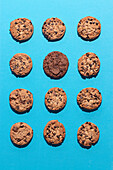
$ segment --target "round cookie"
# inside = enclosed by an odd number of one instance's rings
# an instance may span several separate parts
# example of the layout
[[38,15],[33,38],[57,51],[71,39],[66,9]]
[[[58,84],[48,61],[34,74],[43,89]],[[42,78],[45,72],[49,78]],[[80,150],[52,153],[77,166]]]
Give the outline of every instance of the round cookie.
[[33,96],[31,92],[25,89],[17,89],[15,90],[10,93],[9,99],[10,105],[13,110],[18,113],[23,113],[27,112],[32,108],[33,102]]
[[55,87],[55,88],[48,89],[50,90],[46,93],[45,98],[45,104],[48,110],[53,111],[53,112],[62,110],[65,106],[67,101],[67,97],[66,94],[62,88]]
[[13,73],[17,76],[22,77],[28,75],[32,68],[32,61],[30,57],[31,56],[26,55],[28,54],[22,53],[18,53],[16,54],[11,58],[10,63],[10,68],[12,72]]
[[98,73],[100,69],[100,61],[97,55],[93,53],[89,52],[87,52],[87,53],[83,55],[83,56],[79,58],[78,63],[78,70],[81,75],[85,78],[88,78],[95,77]]
[[31,140],[33,136],[33,131],[31,127],[27,124],[22,122],[18,122],[18,123],[13,124],[10,131],[10,136],[11,140],[13,143],[15,145],[19,147],[23,147],[28,145]]
[[48,144],[51,145],[55,146],[60,145],[63,141],[65,137],[65,129],[62,123],[58,122],[58,120],[52,120],[48,122],[44,129],[44,133],[43,131],[44,137],[45,139]]
[[83,124],[79,127],[77,134],[77,137],[78,141],[80,144],[82,146],[87,148],[88,146],[88,148],[95,144],[96,144],[99,139],[99,134],[100,136],[99,131],[98,127],[95,125],[96,124],[90,122],[87,122]]
[[100,34],[101,30],[101,25],[99,21],[99,20],[96,19],[96,18],[89,16],[82,18],[79,22],[77,27],[78,35],[85,40],[90,40],[88,41],[96,39]]
[[64,36],[66,28],[65,25],[60,19],[56,18],[48,18],[44,23],[42,27],[42,31],[44,36],[45,36],[45,38],[51,41],[54,41],[59,40]]
[[85,111],[92,111],[97,109],[100,105],[102,101],[102,97],[101,94],[98,89],[90,87],[91,88],[86,88],[81,90],[77,96],[77,102],[81,109],[83,109]]
[[20,42],[25,41],[31,38],[31,37],[33,33],[34,28],[31,21],[29,19],[25,18],[20,18],[13,20],[10,24],[10,32],[13,38],[18,41]]
[[69,64],[68,59],[64,54],[58,51],[54,51],[50,53],[45,57],[45,58],[43,62],[43,68],[46,75],[54,79],[59,79],[63,77],[66,73],[68,69]]

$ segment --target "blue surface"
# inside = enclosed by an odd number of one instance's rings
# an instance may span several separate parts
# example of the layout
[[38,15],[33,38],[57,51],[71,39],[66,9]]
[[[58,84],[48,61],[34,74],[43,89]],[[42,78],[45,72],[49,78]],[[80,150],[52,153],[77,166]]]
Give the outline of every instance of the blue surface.
[[[45,0],[41,1],[35,0],[16,0],[18,1],[10,0],[1,0],[0,18],[0,80],[1,84],[0,89],[0,163],[0,170],[56,170],[60,169],[69,170],[113,170],[113,42],[113,0],[72,0],[68,1],[64,0]],[[67,55],[70,65],[67,73],[61,80],[52,80],[45,75],[43,71],[43,60],[48,53],[55,50],[60,51]],[[16,88],[24,88],[29,90],[33,93],[34,99],[34,103],[33,107],[29,113],[21,115],[16,114],[10,109],[9,102],[9,93]],[[102,94],[102,104],[98,110],[91,113],[83,112],[78,106],[76,102],[76,97],[79,91],[86,87],[97,87]],[[77,61],[83,54],[90,51],[95,53],[99,56],[101,63],[100,71],[97,77],[89,80],[83,80],[77,70]],[[101,21],[102,31],[100,36],[97,40],[90,42],[83,41],[77,34],[77,24],[80,19],[89,15],[95,17]],[[77,141],[77,130],[80,125],[87,121],[90,121],[94,123],[99,127],[100,133],[100,138],[98,143],[89,150],[81,148]],[[33,140],[31,142],[27,147],[21,149],[14,146],[10,140],[10,129],[13,124],[20,121],[28,123],[33,128],[34,132]],[[21,17],[25,17],[31,20],[34,26],[34,34],[30,40],[20,44],[12,39],[11,35],[9,33],[10,22],[15,19],[20,18]],[[58,147],[50,147],[45,141],[43,137],[43,130],[47,122],[53,119],[57,119],[64,124],[66,131],[66,137],[64,143]],[[60,113],[56,114],[49,113],[45,107],[44,100],[45,93],[51,88],[56,86],[64,89],[67,95],[67,105]],[[41,28],[44,21],[50,17],[58,17],[66,24],[66,33],[62,40],[55,42],[49,42],[42,36]],[[11,72],[9,66],[9,62],[13,55],[20,52],[21,53],[26,53],[31,56],[33,63],[33,68],[30,74],[24,78],[16,78]]]

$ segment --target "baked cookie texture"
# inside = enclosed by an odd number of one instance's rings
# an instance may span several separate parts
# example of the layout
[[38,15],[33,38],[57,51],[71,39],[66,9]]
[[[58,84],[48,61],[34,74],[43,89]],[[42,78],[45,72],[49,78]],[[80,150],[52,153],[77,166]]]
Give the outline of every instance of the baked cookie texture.
[[102,99],[101,93],[100,93],[98,89],[90,87],[88,88],[83,89],[78,93],[77,98],[77,102],[81,109],[85,111],[91,111],[95,110],[101,105]]
[[46,141],[49,145],[56,146],[61,145],[64,140],[65,136],[65,129],[63,124],[59,122],[57,121],[59,120],[52,120],[48,122],[45,127],[44,130],[43,135],[44,133],[44,137]]
[[33,136],[33,131],[31,127],[27,124],[22,122],[18,122],[18,123],[13,124],[10,131],[10,136],[11,140],[15,146],[22,147],[27,146],[30,142]]
[[80,145],[86,148],[90,148],[91,146],[96,144],[98,142],[100,133],[98,128],[95,124],[90,122],[87,122],[83,124],[78,128],[77,137],[78,141]]
[[10,68],[13,74],[17,76],[18,77],[20,77],[27,76],[30,72],[32,68],[32,61],[29,55],[28,55],[24,53],[19,53],[15,54],[11,59],[10,62]]
[[45,58],[43,62],[43,67],[45,74],[51,78],[55,79],[59,79],[63,77],[66,73],[68,69],[69,63],[68,59],[66,55],[58,51],[54,51],[50,53],[45,57]]
[[100,35],[101,31],[101,25],[99,20],[91,16],[89,16],[82,18],[79,22],[77,28],[78,35],[85,40],[86,40],[90,41],[95,39]]
[[34,28],[32,23],[31,20],[30,20],[26,18],[20,18],[13,20],[10,24],[10,32],[12,36],[16,41],[23,42],[29,40],[33,34]]
[[45,96],[45,104],[48,110],[52,112],[57,112],[62,110],[65,106],[67,101],[67,97],[65,91],[61,88],[55,87],[50,89],[49,89]]
[[66,29],[65,25],[59,18],[55,18],[51,17],[53,18],[48,18],[44,23],[42,27],[42,30],[44,37],[50,41],[54,41],[59,40],[64,36]]
[[33,96],[31,92],[25,89],[15,89],[17,90],[13,90],[10,94],[9,99],[10,105],[13,110],[18,113],[23,113],[27,112],[32,108],[33,102]]
[[100,69],[100,61],[98,57],[95,53],[89,52],[87,52],[87,53],[83,55],[83,56],[79,58],[78,63],[78,70],[82,77],[84,78],[88,78],[95,77],[98,73]]

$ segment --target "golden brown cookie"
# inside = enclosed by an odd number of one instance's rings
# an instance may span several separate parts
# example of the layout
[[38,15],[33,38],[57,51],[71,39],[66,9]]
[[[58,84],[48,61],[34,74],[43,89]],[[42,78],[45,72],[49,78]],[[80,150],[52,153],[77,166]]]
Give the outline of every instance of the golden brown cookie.
[[44,36],[45,36],[45,38],[51,41],[54,41],[59,40],[64,36],[66,28],[65,25],[60,19],[56,18],[48,18],[44,23],[42,27],[42,31]]
[[11,58],[10,63],[10,68],[12,72],[13,73],[17,76],[21,77],[25,76],[29,74],[32,68],[32,61],[30,57],[31,56],[26,55],[28,54],[22,53],[18,53],[16,54]]
[[33,102],[33,96],[31,92],[25,89],[15,89],[17,90],[13,90],[10,94],[9,99],[10,105],[13,110],[18,113],[23,113],[27,112],[32,108]]
[[66,94],[62,88],[55,87],[50,89],[49,89],[45,96],[45,104],[48,109],[48,110],[53,111],[53,112],[62,110],[65,106],[67,101],[67,97]]
[[102,101],[102,97],[101,94],[98,89],[90,87],[91,88],[86,88],[81,90],[77,96],[77,102],[81,109],[83,109],[85,111],[92,111],[97,109],[100,105]]
[[100,69],[100,61],[97,55],[93,53],[89,52],[87,52],[87,53],[83,55],[83,56],[79,58],[78,63],[78,70],[80,73],[84,78],[88,78],[95,77],[98,73]]
[[54,51],[50,53],[49,53],[45,58],[43,62],[43,67],[44,71],[48,77],[49,76],[51,78],[55,79],[59,79],[63,77],[66,73],[68,69],[69,63],[67,56],[62,53],[58,51]]
[[22,122],[18,122],[18,123],[13,124],[10,131],[10,136],[11,140],[13,143],[15,145],[19,147],[23,147],[28,145],[30,142],[33,136],[33,131],[31,127],[27,124]]
[[89,148],[93,145],[96,144],[99,139],[99,135],[100,135],[98,127],[93,123],[89,122],[87,122],[83,124],[79,127],[77,134],[77,137],[78,141],[80,144],[80,145],[84,147]]
[[47,143],[54,146],[60,145],[64,140],[65,136],[65,129],[62,123],[58,122],[58,120],[52,120],[48,122],[44,129],[44,134],[43,132],[44,136],[44,137]]
[[77,27],[78,35],[85,40],[89,40],[90,41],[95,39],[100,35],[101,31],[101,25],[99,21],[100,20],[98,20],[95,18],[91,16],[87,16],[87,17],[82,18],[79,22]]
[[32,23],[31,20],[30,20],[26,18],[20,18],[13,20],[10,24],[10,32],[13,38],[18,41],[20,42],[25,41],[31,38],[31,37],[33,33],[34,28]]

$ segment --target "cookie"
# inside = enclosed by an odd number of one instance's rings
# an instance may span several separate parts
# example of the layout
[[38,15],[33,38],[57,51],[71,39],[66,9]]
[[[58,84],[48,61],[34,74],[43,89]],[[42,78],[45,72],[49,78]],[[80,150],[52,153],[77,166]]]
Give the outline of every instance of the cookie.
[[27,112],[32,108],[33,102],[33,96],[31,92],[25,89],[17,89],[13,91],[10,93],[9,99],[10,105],[13,110],[18,113],[22,113]]
[[43,67],[45,74],[51,78],[55,79],[59,79],[63,77],[66,73],[68,69],[69,64],[68,59],[64,54],[58,51],[54,51],[50,53],[45,57],[45,58],[43,62]]
[[85,147],[90,147],[95,144],[96,144],[99,139],[99,133],[100,135],[98,127],[93,123],[89,122],[87,122],[83,124],[79,127],[77,134],[77,137],[78,141],[80,144],[81,145]]
[[100,105],[102,101],[102,97],[101,94],[98,89],[90,87],[91,88],[86,88],[81,90],[77,96],[77,102],[81,109],[88,111],[92,111],[97,109]]
[[48,109],[48,110],[53,111],[58,111],[62,110],[65,106],[67,101],[67,97],[66,94],[62,88],[55,87],[55,88],[48,89],[50,90],[46,93],[45,98],[45,104]]
[[12,72],[13,73],[17,76],[22,77],[28,75],[32,68],[32,61],[30,57],[31,56],[26,55],[28,54],[22,53],[18,53],[16,54],[11,58],[10,63],[10,68]]
[[18,41],[20,42],[25,41],[31,38],[31,37],[33,33],[34,28],[32,23],[29,19],[25,18],[20,18],[13,20],[10,24],[10,32],[13,38]]
[[11,141],[12,141],[14,145],[21,147],[27,146],[30,142],[33,136],[33,131],[31,127],[27,124],[22,122],[18,122],[18,123],[13,124],[10,131],[10,135]]
[[85,40],[90,40],[88,41],[96,39],[100,34],[101,32],[101,25],[99,21],[99,20],[96,19],[96,18],[89,16],[82,18],[79,22],[77,27],[78,35]]
[[65,25],[60,19],[56,18],[48,18],[44,23],[42,27],[42,31],[44,36],[45,36],[45,38],[51,41],[54,41],[59,40],[64,36],[66,29]]
[[81,75],[85,78],[88,78],[95,77],[98,73],[100,69],[100,61],[97,55],[93,53],[89,52],[85,54],[80,58],[79,57],[78,64],[78,70]]
[[44,129],[44,134],[43,132],[44,136],[44,137],[46,141],[49,145],[53,145],[53,146],[57,145],[56,146],[61,144],[63,141],[65,137],[65,129],[62,123],[58,122],[58,120],[52,120],[48,122]]

